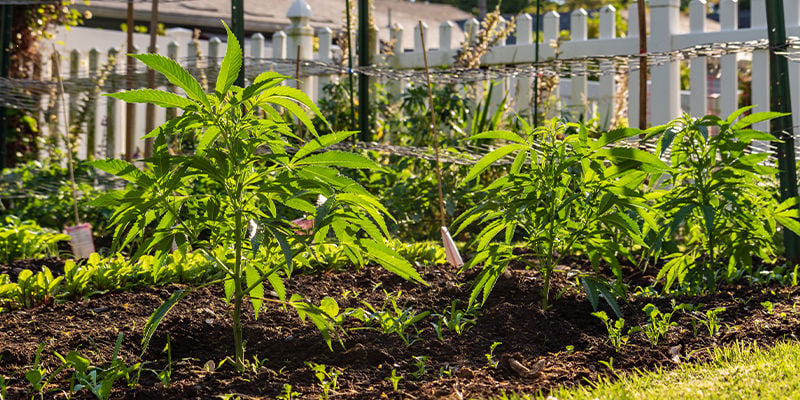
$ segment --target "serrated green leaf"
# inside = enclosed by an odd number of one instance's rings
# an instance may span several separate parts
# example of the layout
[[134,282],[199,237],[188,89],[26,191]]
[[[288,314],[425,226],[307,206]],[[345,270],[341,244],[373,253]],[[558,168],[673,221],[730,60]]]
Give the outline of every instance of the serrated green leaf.
[[162,107],[169,108],[173,107],[183,109],[196,104],[191,100],[173,93],[152,89],[137,89],[121,92],[103,94],[106,96],[121,100],[130,103],[150,103]]
[[633,160],[645,165],[653,167],[660,170],[666,170],[670,167],[656,156],[650,153],[638,149],[617,147],[615,148],[604,148],[596,150],[596,154],[607,158],[612,161],[627,160]]
[[314,138],[308,142],[301,148],[297,152],[292,159],[291,163],[293,163],[309,154],[337,143],[353,135],[356,131],[343,131],[321,136]]
[[495,162],[500,159],[513,152],[521,150],[527,150],[526,146],[518,144],[511,144],[499,148],[482,157],[470,170],[464,180],[466,182],[470,181],[478,176]]
[[216,83],[215,90],[219,96],[224,96],[228,91],[237,78],[240,72],[242,64],[242,52],[239,41],[224,22],[223,24],[227,33],[227,46],[225,55],[220,68]]
[[295,165],[316,165],[360,169],[379,170],[383,168],[372,160],[363,156],[358,154],[332,150],[327,152],[312,155],[297,161]]
[[428,285],[417,272],[412,265],[396,252],[387,246],[374,240],[368,239],[359,239],[358,244],[367,250],[367,256],[380,264],[386,269],[407,280],[413,280],[423,284]]
[[480,133],[469,137],[468,140],[493,139],[500,139],[522,144],[526,141],[516,133],[504,130],[494,130]]
[[149,67],[161,73],[173,84],[184,90],[189,98],[199,102],[210,108],[211,106],[206,94],[197,80],[195,79],[175,61],[167,57],[156,54],[131,54],[130,56],[142,62]]

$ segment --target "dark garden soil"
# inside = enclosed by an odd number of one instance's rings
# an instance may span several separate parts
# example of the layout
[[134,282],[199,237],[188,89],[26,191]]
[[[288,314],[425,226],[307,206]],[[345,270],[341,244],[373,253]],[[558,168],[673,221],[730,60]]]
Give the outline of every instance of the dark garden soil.
[[[221,394],[237,394],[244,398],[276,398],[287,383],[304,398],[319,398],[322,390],[315,375],[305,362],[319,363],[342,372],[330,398],[365,399],[456,399],[488,396],[515,391],[535,392],[563,385],[581,384],[612,372],[602,362],[612,360],[615,373],[702,361],[708,357],[708,349],[738,341],[757,342],[766,346],[781,340],[797,340],[800,324],[795,306],[800,307],[800,287],[726,287],[714,295],[675,299],[679,303],[704,303],[702,310],[724,307],[721,333],[711,338],[702,323],[695,338],[688,313],[676,312],[672,320],[678,323],[654,349],[642,333],[632,334],[630,342],[618,352],[609,343],[606,329],[599,319],[590,315],[591,307],[568,273],[559,273],[552,293],[562,295],[546,313],[539,304],[540,279],[537,273],[514,269],[499,281],[473,327],[461,335],[446,330],[443,341],[438,340],[428,318],[417,325],[421,331],[410,346],[398,337],[367,329],[347,330],[341,347],[336,341],[331,352],[313,325],[301,322],[295,311],[268,304],[255,321],[251,312],[245,319],[246,357],[259,360],[253,371],[238,374],[226,363],[212,372],[203,367],[211,360],[217,365],[233,352],[229,306],[223,301],[221,286],[198,290],[179,303],[164,320],[142,360],[138,358],[143,327],[151,312],[179,286],[152,288],[134,293],[111,293],[84,300],[0,314],[0,374],[10,377],[9,398],[23,398],[30,387],[23,377],[40,343],[44,343],[43,363],[51,369],[58,365],[54,352],[64,354],[76,349],[98,366],[109,362],[118,332],[125,334],[121,354],[129,364],[144,360],[146,369],[163,370],[168,362],[164,348],[169,334],[172,349],[173,373],[169,387],[164,387],[153,372],[143,371],[138,387],[130,388],[119,382],[111,398],[134,399],[214,398]],[[457,299],[463,309],[470,292],[470,276],[456,275],[450,267],[438,266],[420,270],[430,286],[414,285],[376,267],[353,272],[296,276],[287,282],[288,293],[301,293],[317,303],[326,295],[335,298],[341,307],[358,307],[363,300],[379,308],[388,292],[402,291],[400,305],[419,311],[441,312]],[[651,301],[664,311],[672,311],[669,299],[632,299],[622,305],[628,326],[646,324],[642,308]],[[494,342],[500,343],[493,352],[499,363],[494,369],[485,356]],[[67,374],[62,374],[49,387],[68,388]],[[394,369],[401,379],[395,392],[388,378]],[[361,327],[356,319],[348,319],[344,328]],[[768,301],[775,305],[771,315],[760,303]],[[47,398],[65,398],[61,391],[52,391]],[[415,365],[416,357],[426,357],[423,369]],[[640,284],[652,278],[639,275]],[[89,398],[85,390],[76,398]],[[577,263],[572,268],[587,269]]]

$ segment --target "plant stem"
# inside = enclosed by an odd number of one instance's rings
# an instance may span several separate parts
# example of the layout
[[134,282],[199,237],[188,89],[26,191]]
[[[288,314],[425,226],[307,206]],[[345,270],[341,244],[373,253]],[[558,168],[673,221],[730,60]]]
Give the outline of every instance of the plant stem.
[[242,250],[242,210],[238,207],[235,211],[235,257],[234,274],[233,278],[234,282],[234,308],[232,316],[235,352],[235,365],[240,372],[243,371],[244,351],[242,339],[241,313],[243,293],[242,294],[241,279],[243,274],[241,258]]

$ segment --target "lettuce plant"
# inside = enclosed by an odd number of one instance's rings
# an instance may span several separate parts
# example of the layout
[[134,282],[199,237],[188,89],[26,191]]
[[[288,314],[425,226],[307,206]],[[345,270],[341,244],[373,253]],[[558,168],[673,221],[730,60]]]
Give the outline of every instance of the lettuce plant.
[[[242,305],[246,295],[253,304],[256,319],[264,301],[276,301],[265,297],[265,281],[277,293],[282,304],[293,306],[319,328],[329,345],[331,326],[323,309],[308,304],[296,295],[287,300],[281,273],[291,273],[293,257],[299,246],[312,240],[320,244],[333,235],[354,262],[364,263],[363,254],[405,279],[423,281],[411,265],[385,244],[387,211],[376,199],[354,181],[339,174],[337,167],[380,169],[377,164],[360,155],[324,149],[349,137],[354,132],[340,132],[318,137],[307,109],[320,116],[319,110],[303,92],[281,84],[287,78],[271,71],[260,74],[245,89],[233,85],[242,65],[242,50],[235,37],[228,30],[228,47],[212,93],[207,93],[193,77],[176,62],[155,54],[132,55],[137,59],[162,74],[173,84],[185,92],[186,96],[150,89],[133,90],[109,95],[118,99],[180,109],[183,113],[145,136],[154,139],[153,156],[145,161],[144,169],[120,160],[96,161],[93,166],[131,182],[125,190],[106,196],[101,200],[114,203],[117,208],[110,222],[116,225],[115,239],[122,247],[138,239],[138,253],[165,254],[175,244],[183,250],[200,250],[225,272],[224,284],[226,297],[232,304],[233,337],[236,365],[242,370],[244,359],[241,319]],[[172,295],[152,316],[146,327],[143,342],[145,347],[166,312],[192,289],[183,289]],[[197,145],[195,154],[173,154],[168,145],[174,138],[180,141],[195,138]],[[286,261],[282,265],[255,262],[260,252],[278,249]],[[313,215],[314,222],[310,232],[299,232],[290,221],[304,214]],[[305,144],[294,132],[292,118],[305,126],[315,137]],[[192,182],[202,178],[206,191],[194,192]],[[198,214],[187,210],[204,210]]]
[[[489,139],[502,140],[507,143],[486,155],[474,165],[465,180],[477,179],[490,165],[507,156],[515,157],[509,174],[484,185],[486,200],[463,214],[457,221],[459,232],[472,224],[480,224],[482,229],[475,239],[477,254],[464,268],[483,264],[483,270],[476,278],[470,301],[474,301],[482,292],[485,302],[497,279],[513,260],[540,271],[542,279],[541,305],[548,309],[551,279],[556,267],[564,257],[579,249],[589,254],[593,261],[617,259],[618,252],[627,250],[618,241],[623,237],[643,247],[641,228],[631,216],[638,216],[654,229],[655,221],[639,190],[650,171],[664,170],[667,166],[654,155],[637,149],[608,146],[643,132],[633,129],[624,129],[607,132],[597,139],[590,138],[587,129],[583,126],[552,121],[547,126],[531,128],[521,120],[525,132],[491,131],[472,136],[472,140]],[[606,292],[603,297],[619,312],[613,297]],[[618,264],[611,264],[620,283],[622,274]],[[521,255],[515,248],[527,249],[528,255]]]
[[69,236],[40,226],[34,221],[30,220],[22,221],[18,216],[10,215],[5,217],[4,224],[0,225],[0,263],[8,263],[18,259],[52,257],[58,255],[58,242],[69,240]]

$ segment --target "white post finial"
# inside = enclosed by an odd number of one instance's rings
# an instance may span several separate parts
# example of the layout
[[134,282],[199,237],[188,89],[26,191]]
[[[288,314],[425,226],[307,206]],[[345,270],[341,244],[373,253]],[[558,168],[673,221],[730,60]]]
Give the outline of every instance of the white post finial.
[[[286,54],[287,58],[298,58],[307,60],[313,58],[313,30],[309,23],[312,16],[311,8],[305,0],[295,0],[292,4],[287,12],[287,17],[292,22],[286,31],[287,35],[287,45]],[[297,48],[299,44],[301,53],[297,55]]]
[[516,19],[516,43],[519,45],[528,44],[532,43],[533,33],[533,17],[527,13],[523,13],[518,15]]

